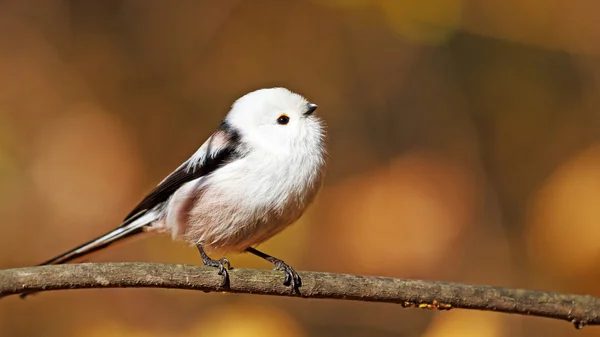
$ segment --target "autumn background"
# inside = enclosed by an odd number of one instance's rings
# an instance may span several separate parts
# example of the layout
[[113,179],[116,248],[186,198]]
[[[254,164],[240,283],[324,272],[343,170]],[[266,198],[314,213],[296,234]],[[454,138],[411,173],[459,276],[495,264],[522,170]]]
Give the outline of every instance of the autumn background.
[[[319,105],[318,112],[328,124],[330,163],[326,183],[316,202],[298,223],[260,247],[298,269],[476,283],[595,295],[600,296],[600,6],[597,0],[561,1],[392,0],[218,1],[169,1],[115,0],[107,1],[0,1],[0,269],[33,265],[113,228],[153,186],[191,154],[216,127],[234,100],[246,92],[265,86],[287,86]],[[0,337],[45,336],[121,337],[190,336],[499,336],[600,336],[600,328],[588,327],[579,332],[566,322],[477,311],[431,312],[392,305],[151,289],[114,289],[48,292],[23,302],[17,297],[0,300]],[[149,261],[199,264],[197,250],[158,236],[109,250],[95,261]],[[271,268],[270,264],[251,256],[229,256],[234,267]]]

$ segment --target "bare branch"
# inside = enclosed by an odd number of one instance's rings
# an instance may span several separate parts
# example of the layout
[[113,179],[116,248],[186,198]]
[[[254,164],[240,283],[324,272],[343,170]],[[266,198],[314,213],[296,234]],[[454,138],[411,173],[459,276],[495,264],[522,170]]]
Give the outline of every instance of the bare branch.
[[213,268],[189,265],[141,263],[84,263],[53,266],[45,266],[0,270],[0,297],[34,291],[94,288],[129,288],[134,287],[179,289],[286,296],[309,298],[336,299],[376,302],[396,303],[406,307],[446,310],[454,308],[483,310],[545,317],[566,320],[578,327],[600,324],[600,299],[591,296],[563,294],[528,290],[464,284],[313,272],[300,272],[303,282],[300,295],[290,293],[289,288],[282,285],[283,276],[281,272],[268,270],[234,269],[230,270],[230,286],[226,289],[218,287],[222,279]]

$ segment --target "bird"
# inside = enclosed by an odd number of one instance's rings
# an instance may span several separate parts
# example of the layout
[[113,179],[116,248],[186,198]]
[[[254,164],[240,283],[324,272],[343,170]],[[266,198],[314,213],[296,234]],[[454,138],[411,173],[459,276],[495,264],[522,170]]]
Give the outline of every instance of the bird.
[[[38,265],[55,265],[84,260],[92,254],[124,240],[150,233],[170,235],[172,239],[198,248],[203,265],[218,268],[218,274],[222,276],[221,287],[228,286],[230,263],[227,258],[213,259],[206,252],[239,253],[250,253],[271,262],[276,270],[284,272],[284,285],[295,291],[303,284],[296,270],[281,260],[254,248],[274,236],[298,220],[315,199],[323,184],[327,163],[325,122],[314,113],[318,106],[301,95],[283,87],[255,89],[235,100],[220,124],[197,150],[144,197],[131,211],[117,228]],[[36,291],[21,294],[22,299]]]

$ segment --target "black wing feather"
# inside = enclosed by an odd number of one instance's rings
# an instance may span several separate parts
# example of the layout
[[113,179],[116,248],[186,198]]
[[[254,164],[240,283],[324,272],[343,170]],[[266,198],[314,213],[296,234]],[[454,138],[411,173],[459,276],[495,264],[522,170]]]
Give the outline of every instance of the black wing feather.
[[[196,179],[210,174],[226,163],[238,158],[238,153],[237,148],[239,144],[239,134],[223,121],[219,129],[228,133],[230,144],[222,149],[214,155],[207,157],[204,162],[199,165],[188,170],[188,165],[182,165],[147,195],[126,217],[125,221],[143,211],[149,210],[161,203],[169,199],[176,190],[186,183]],[[210,154],[210,142],[207,150]]]

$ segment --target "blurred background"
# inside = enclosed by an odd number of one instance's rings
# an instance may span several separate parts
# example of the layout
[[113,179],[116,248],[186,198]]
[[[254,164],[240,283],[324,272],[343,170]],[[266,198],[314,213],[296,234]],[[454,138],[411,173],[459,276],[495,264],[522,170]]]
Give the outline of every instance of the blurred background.
[[[111,0],[107,1],[0,1],[0,269],[33,265],[114,228],[139,200],[208,138],[236,98],[259,87],[286,86],[319,105],[318,113],[328,122],[330,163],[325,186],[314,205],[299,222],[263,245],[261,249],[286,261],[297,269],[475,283],[595,295],[600,297],[600,2],[595,0],[561,1],[390,0],[220,1]],[[562,321],[474,311],[433,312],[392,305],[153,289],[113,289],[48,292],[24,302],[17,297],[0,300],[0,337],[42,336],[127,337],[183,336],[600,336],[600,328],[589,327],[579,331]],[[147,261],[200,264],[197,251],[167,237],[157,236],[109,250],[94,261]],[[271,264],[251,256],[228,256],[235,267],[271,269]]]

